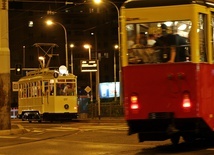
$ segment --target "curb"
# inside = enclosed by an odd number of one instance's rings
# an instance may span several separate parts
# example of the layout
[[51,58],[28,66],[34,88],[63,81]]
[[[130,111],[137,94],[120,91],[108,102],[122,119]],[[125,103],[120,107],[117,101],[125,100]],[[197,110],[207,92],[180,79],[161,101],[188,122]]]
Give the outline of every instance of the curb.
[[7,130],[0,130],[0,136],[5,136],[18,134],[22,134],[27,132],[29,132],[20,125],[11,125],[11,129]]
[[126,123],[125,119],[114,119],[108,118],[110,119],[103,118],[97,119],[99,118],[93,118],[95,119],[89,118],[91,119],[78,119],[76,120],[80,122],[91,123]]

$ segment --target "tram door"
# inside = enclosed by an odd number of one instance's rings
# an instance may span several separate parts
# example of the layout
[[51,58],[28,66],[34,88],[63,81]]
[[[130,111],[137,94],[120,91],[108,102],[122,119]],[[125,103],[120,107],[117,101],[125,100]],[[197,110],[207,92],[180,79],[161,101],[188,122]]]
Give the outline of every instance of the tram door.
[[43,89],[44,87],[43,92],[43,98],[42,96],[43,104],[43,111],[48,112],[52,112],[54,109],[53,110],[54,106],[53,108],[53,103],[50,102],[50,92],[51,94],[49,87],[49,81],[47,80],[48,81],[43,81]]

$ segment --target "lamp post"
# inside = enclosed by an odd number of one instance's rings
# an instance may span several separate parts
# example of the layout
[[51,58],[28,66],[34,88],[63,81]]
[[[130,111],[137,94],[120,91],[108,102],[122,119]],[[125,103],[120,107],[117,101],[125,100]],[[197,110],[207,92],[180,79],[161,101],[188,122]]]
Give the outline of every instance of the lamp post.
[[99,67],[99,61],[98,57],[97,44],[97,35],[96,31],[94,34],[92,31],[91,35],[94,36],[94,43],[95,53],[96,57],[95,58],[97,61],[97,65],[96,80],[96,93],[95,91],[96,96],[98,111],[98,117],[100,121],[101,118],[101,113],[100,100],[100,96],[99,87],[100,79],[99,74],[100,76]]
[[66,62],[66,66],[68,70],[68,52],[67,39],[67,32],[65,26],[58,22],[54,22],[50,20],[49,20],[45,22],[47,23],[47,25],[57,24],[61,26],[63,28],[65,37],[65,50]]
[[73,53],[72,48],[74,48],[74,44],[70,44],[71,52],[71,72],[73,75]]
[[[118,22],[118,49],[120,49],[120,26],[119,28],[120,20],[120,12],[118,6],[112,2],[108,0],[109,1],[103,1],[111,4],[116,8],[117,12],[117,14],[118,20],[117,18]],[[95,4],[100,4],[102,1],[103,0],[93,0]]]
[[[90,82],[91,92],[90,101],[93,102],[93,95],[92,82],[92,72],[90,72]],[[87,44],[86,45],[85,43],[84,48],[88,49],[89,55],[89,60],[91,60],[91,45]]]
[[[121,58],[120,51],[121,40],[120,37],[120,12],[118,6],[111,1],[107,0],[109,1],[105,0],[104,2],[112,4],[116,9],[117,10],[117,14],[118,20],[117,18],[118,22],[118,45],[119,59],[119,74],[120,88],[120,105],[122,105],[122,86],[121,81],[122,83],[121,72],[121,61],[120,56]],[[103,0],[93,0],[95,4],[100,4],[102,1]]]
[[118,100],[117,99],[117,95],[116,86],[116,50],[118,49],[118,45],[114,45],[114,50],[115,48],[114,53],[114,87],[115,85],[114,90],[114,101]]
[[23,46],[23,68],[25,68],[25,46]]

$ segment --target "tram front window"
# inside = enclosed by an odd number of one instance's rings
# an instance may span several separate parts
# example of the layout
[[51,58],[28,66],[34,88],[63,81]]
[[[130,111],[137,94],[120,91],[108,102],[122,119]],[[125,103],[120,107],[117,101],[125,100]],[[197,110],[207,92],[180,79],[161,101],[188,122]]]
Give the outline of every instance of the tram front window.
[[[169,21],[171,22],[145,23],[133,24],[129,24],[126,26],[127,34],[128,59],[129,64],[145,64],[153,63],[176,62],[189,61],[189,40],[188,38],[191,26],[191,21]],[[175,52],[174,59],[173,56],[173,47]]]
[[75,89],[74,88],[75,84],[73,83],[57,83],[56,86],[56,95],[59,96],[74,96],[75,94]]

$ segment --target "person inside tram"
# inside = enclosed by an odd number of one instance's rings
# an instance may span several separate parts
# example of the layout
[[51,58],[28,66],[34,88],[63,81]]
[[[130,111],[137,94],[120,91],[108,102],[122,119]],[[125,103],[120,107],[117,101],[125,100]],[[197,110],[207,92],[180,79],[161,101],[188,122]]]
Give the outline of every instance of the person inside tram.
[[140,32],[136,39],[136,44],[135,44],[131,47],[132,49],[132,53],[130,53],[130,57],[131,57],[129,60],[130,63],[154,63],[156,60],[154,56],[154,49],[152,47],[156,41],[155,42],[154,35],[152,34],[148,34],[144,32]]
[[64,84],[58,83],[56,85],[56,95],[58,96],[63,95]]
[[156,39],[156,44],[155,42],[154,47],[158,48],[160,52],[160,61],[163,62],[173,63],[174,62],[182,62],[186,61],[186,50],[185,46],[187,45],[187,40],[183,37],[177,34],[168,33],[167,30],[168,32],[167,26],[164,24],[162,24],[161,27],[162,31],[162,35]]
[[63,95],[69,96],[73,96],[74,94],[74,89],[75,85],[71,83],[67,83],[64,87],[63,91]]
[[63,94],[66,95],[68,95],[68,91],[70,87],[70,85],[68,84],[66,84],[63,90]]

